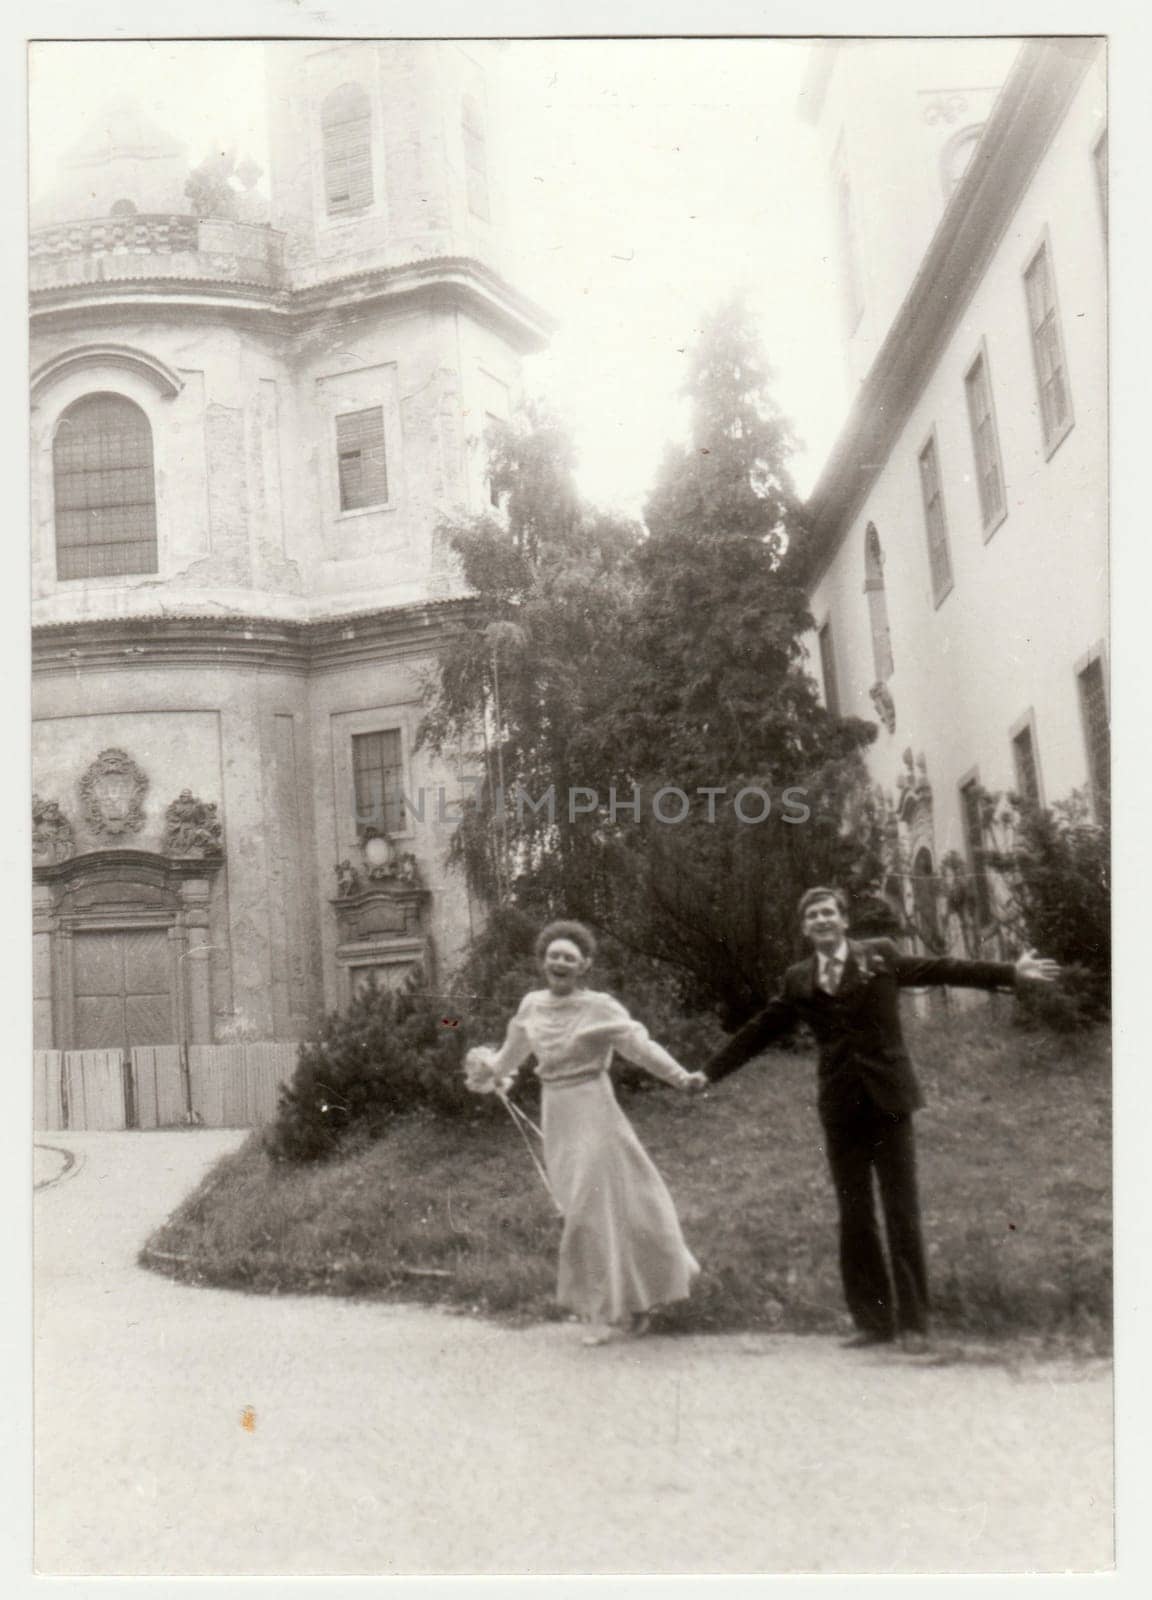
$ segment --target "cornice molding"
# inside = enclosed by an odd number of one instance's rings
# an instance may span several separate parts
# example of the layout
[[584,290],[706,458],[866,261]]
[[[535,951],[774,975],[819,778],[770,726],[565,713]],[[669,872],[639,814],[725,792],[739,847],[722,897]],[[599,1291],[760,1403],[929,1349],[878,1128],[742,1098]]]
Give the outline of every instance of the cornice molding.
[[111,312],[155,315],[161,309],[168,314],[250,319],[263,327],[279,322],[290,331],[321,318],[374,303],[393,302],[403,306],[421,298],[465,307],[487,320],[496,322],[522,353],[542,349],[557,324],[553,318],[494,271],[472,256],[441,257],[347,274],[304,286],[261,289],[255,285],[171,276],[108,278],[99,282],[68,284],[31,292],[32,322],[71,320],[81,322],[103,322]]
[[859,508],[884,469],[892,449],[945,348],[1088,69],[1103,45],[1099,39],[1063,38],[1026,42],[993,110],[974,155],[943,216],[917,274],[860,389],[846,423],[805,508],[810,535],[803,580],[810,590],[823,574]]
[[476,605],[472,599],[462,598],[305,621],[231,616],[159,615],[43,624],[32,628],[32,670],[35,677],[93,671],[187,668],[268,671],[306,676],[379,660],[428,655],[466,624]]

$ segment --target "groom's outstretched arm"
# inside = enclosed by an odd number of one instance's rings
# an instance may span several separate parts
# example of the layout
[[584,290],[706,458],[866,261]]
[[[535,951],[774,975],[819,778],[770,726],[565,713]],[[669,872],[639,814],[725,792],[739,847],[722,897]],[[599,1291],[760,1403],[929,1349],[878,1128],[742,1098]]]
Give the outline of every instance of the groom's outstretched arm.
[[877,943],[877,949],[895,975],[899,986],[919,987],[936,985],[985,989],[1013,989],[1017,970],[1012,963],[972,960],[949,957],[927,957],[903,954],[891,940]]
[[758,1054],[774,1041],[786,1035],[796,1026],[799,1016],[793,1004],[783,995],[774,1000],[733,1035],[726,1045],[713,1056],[703,1069],[708,1079],[715,1082],[731,1073]]

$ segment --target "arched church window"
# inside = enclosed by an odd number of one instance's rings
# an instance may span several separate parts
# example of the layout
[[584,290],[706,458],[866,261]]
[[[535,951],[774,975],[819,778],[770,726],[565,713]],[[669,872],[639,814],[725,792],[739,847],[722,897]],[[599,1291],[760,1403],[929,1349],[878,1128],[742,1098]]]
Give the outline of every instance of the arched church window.
[[462,123],[468,207],[472,213],[485,221],[491,220],[487,165],[486,136],[483,115],[479,102],[474,96],[465,95],[462,105]]
[[321,117],[326,208],[329,215],[337,215],[368,207],[373,201],[373,185],[371,139],[371,108],[367,93],[358,84],[344,84],[330,92],[323,102]]
[[946,201],[950,198],[965,172],[983,132],[983,124],[977,124],[961,130],[945,145],[941,157],[941,177]]
[[893,661],[883,569],[884,559],[880,538],[874,524],[869,522],[865,536],[865,577],[864,588],[868,603],[875,674],[877,682],[886,682],[893,672]]
[[83,397],[68,408],[59,421],[53,444],[53,465],[57,578],[61,580],[156,572],[158,568],[152,437],[147,417],[135,403],[117,394],[99,393]]

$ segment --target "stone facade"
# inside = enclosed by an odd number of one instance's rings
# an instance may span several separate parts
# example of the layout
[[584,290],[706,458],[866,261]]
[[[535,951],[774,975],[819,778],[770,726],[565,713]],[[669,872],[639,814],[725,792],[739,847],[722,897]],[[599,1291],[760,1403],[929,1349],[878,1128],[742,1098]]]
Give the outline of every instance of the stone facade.
[[[500,277],[494,52],[446,43],[270,43],[271,226],[189,216],[186,206],[132,220],[121,206],[142,169],[174,186],[172,142],[122,112],[61,178],[61,207],[32,233],[32,428],[36,850],[36,1044],[60,1047],[297,1038],[321,1008],[342,1006],[368,970],[391,982],[421,959],[431,972],[450,973],[469,922],[465,887],[444,866],[459,778],[414,751],[421,675],[468,603],[433,533],[440,515],[483,505],[482,422],[515,404],[521,354],[543,341],[547,320]],[[96,395],[128,402],[148,424],[155,527],[154,569],[61,578],[62,449],[78,405]],[[352,769],[353,738],[398,732],[404,788],[414,807],[388,844],[389,868],[367,862]],[[332,86],[359,84],[374,163],[371,200],[332,218],[332,158],[322,118]],[[383,487],[363,505],[349,488],[345,425],[366,415],[382,437]],[[134,774],[136,811],[129,831],[94,824],[93,784],[117,807]],[[491,175],[481,218],[471,209],[481,156]],[[358,891],[344,894],[335,868],[348,860]],[[82,179],[89,203],[68,211]],[[477,143],[475,105],[484,107],[483,142]],[[163,161],[147,166],[149,137]]]

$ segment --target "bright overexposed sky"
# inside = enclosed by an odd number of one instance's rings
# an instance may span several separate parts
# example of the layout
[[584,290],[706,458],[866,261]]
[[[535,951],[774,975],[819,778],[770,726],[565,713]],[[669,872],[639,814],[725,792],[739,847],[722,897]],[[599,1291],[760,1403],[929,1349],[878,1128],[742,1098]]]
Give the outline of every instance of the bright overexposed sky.
[[[567,420],[577,442],[581,488],[600,504],[638,513],[667,441],[682,431],[684,359],[706,311],[743,284],[759,316],[780,402],[808,447],[793,464],[800,489],[808,489],[832,442],[846,399],[825,192],[813,131],[798,117],[797,100],[810,46],[795,40],[515,40],[502,49],[502,148],[512,281],[560,320],[549,350],[526,363],[528,389],[546,396]],[[33,197],[50,187],[58,156],[81,138],[108,99],[130,91],[150,118],[185,142],[192,165],[214,148],[234,147],[268,168],[261,43],[194,40],[141,42],[48,42],[31,47],[30,176]]]

